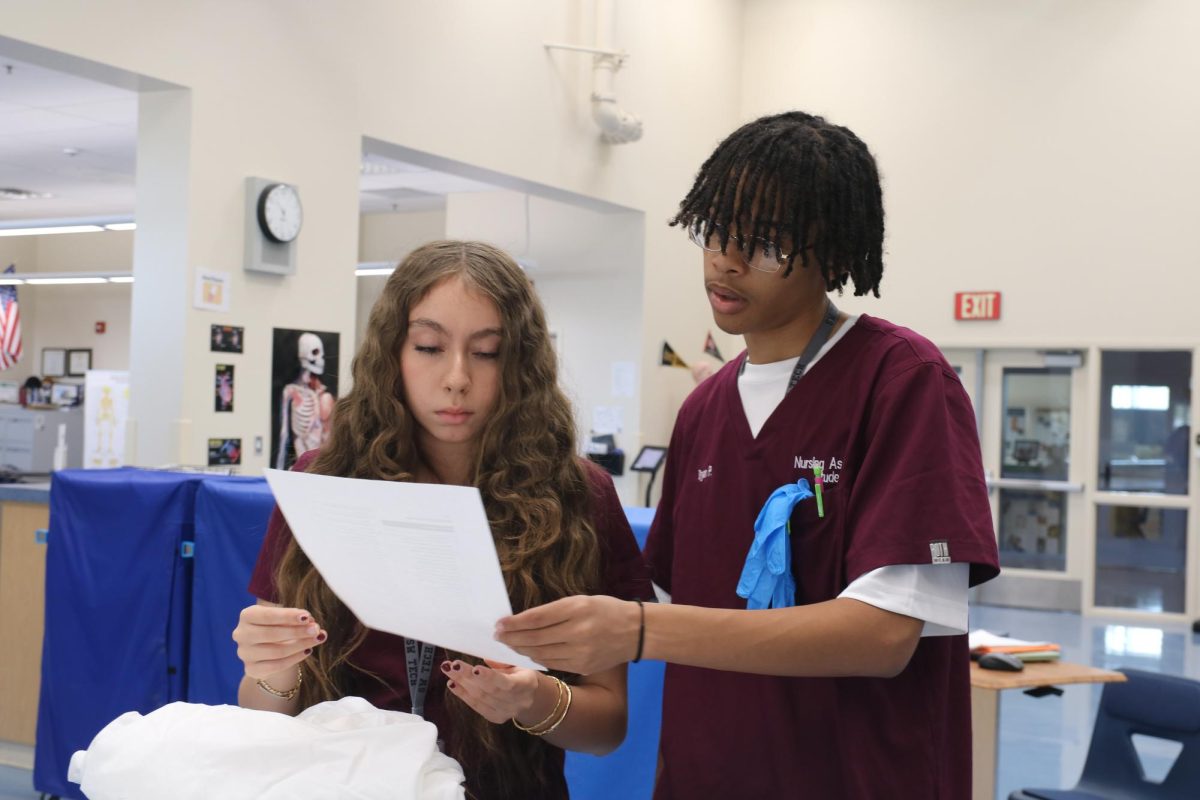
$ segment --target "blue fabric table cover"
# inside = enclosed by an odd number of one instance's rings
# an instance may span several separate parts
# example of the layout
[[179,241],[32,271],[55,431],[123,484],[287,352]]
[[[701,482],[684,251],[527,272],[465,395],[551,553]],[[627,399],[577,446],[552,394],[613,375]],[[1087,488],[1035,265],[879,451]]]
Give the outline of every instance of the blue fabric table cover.
[[96,732],[126,711],[148,712],[186,696],[187,622],[190,609],[191,562],[180,558],[180,542],[191,538],[195,491],[202,476],[131,469],[58,471],[52,478],[46,563],[45,622],[33,783],[38,791],[61,797],[82,798],[79,787],[65,779],[70,758],[76,750],[87,748]]
[[244,672],[230,635],[237,624],[242,609],[257,601],[247,588],[275,502],[269,488],[262,478],[219,477],[206,479],[197,492],[195,510],[195,545],[188,692],[188,702],[211,704],[237,704],[237,688]]

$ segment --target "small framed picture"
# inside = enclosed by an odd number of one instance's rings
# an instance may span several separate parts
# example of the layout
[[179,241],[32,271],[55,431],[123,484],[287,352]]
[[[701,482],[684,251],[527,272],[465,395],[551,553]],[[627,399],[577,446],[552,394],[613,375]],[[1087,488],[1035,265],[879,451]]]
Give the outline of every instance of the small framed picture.
[[44,377],[62,377],[66,375],[66,350],[61,348],[42,348],[42,359],[41,372]]
[[89,369],[91,369],[92,355],[92,349],[71,349],[67,351],[67,375],[73,377],[84,377]]
[[211,326],[210,350],[216,352],[243,353],[243,346],[244,328],[239,326],[215,325]]
[[208,466],[229,465],[241,465],[241,438],[208,438]]

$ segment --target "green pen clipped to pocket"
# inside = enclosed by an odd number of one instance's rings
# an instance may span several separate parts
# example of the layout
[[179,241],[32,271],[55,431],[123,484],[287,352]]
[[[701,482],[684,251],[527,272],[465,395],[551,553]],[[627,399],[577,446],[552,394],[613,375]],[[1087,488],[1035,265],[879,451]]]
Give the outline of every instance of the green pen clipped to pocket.
[[823,497],[823,470],[822,466],[818,464],[814,464],[813,468],[814,474],[814,490],[818,513],[818,518],[824,518]]

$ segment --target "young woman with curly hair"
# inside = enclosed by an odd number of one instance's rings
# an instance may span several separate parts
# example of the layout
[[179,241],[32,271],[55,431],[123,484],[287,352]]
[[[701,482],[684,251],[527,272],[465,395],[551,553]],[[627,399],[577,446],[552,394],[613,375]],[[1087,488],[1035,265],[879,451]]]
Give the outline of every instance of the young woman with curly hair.
[[[481,492],[512,604],[518,611],[575,594],[607,594],[628,599],[654,596],[637,547],[608,474],[576,455],[575,427],[570,406],[557,384],[557,363],[542,309],[529,280],[509,256],[483,243],[442,241],[415,249],[393,272],[371,314],[365,338],[353,363],[353,390],[337,402],[329,444],[300,458],[294,469],[343,477],[477,486]],[[420,711],[438,727],[445,751],[463,764],[469,796],[477,798],[566,798],[563,749],[602,753],[613,750],[625,737],[626,681],[624,665],[585,676],[539,673],[438,651],[440,669],[431,669],[423,703],[419,679],[410,690],[410,668],[432,663],[423,644],[365,628],[333,593],[298,546],[276,508],[249,589],[261,601],[244,610],[234,636],[246,672],[239,691],[240,705],[292,714],[318,702],[358,694],[383,709]]]

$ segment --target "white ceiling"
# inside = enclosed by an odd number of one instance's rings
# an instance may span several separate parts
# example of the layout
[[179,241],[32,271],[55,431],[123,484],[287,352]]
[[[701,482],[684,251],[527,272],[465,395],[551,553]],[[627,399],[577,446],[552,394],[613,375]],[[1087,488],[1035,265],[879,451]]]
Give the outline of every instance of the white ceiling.
[[65,217],[132,215],[134,208],[134,180],[136,157],[137,93],[9,59],[0,54],[0,190],[17,189],[50,196],[23,200],[0,199],[0,221]]
[[[9,58],[0,53],[0,221],[107,216],[133,216],[135,209],[135,180],[137,137],[137,93]],[[489,191],[496,186],[374,154],[363,157],[360,203],[361,213],[427,210],[443,207],[447,193]],[[24,190],[41,196],[29,199],[4,199],[4,189]]]

